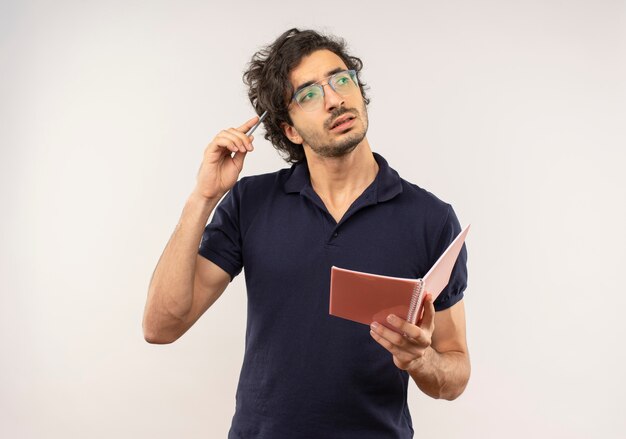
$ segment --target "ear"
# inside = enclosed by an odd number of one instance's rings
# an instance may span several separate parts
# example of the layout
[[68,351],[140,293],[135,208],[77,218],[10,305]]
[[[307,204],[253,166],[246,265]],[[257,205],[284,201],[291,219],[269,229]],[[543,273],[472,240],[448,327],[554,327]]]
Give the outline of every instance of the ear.
[[286,123],[287,122],[282,122],[281,127],[283,131],[286,136],[292,143],[297,144],[302,144],[303,140],[296,129],[292,126]]

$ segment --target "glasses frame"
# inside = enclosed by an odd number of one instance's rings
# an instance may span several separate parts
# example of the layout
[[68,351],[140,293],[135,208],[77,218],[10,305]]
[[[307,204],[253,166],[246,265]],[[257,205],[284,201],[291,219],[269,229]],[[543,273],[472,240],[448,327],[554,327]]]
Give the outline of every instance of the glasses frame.
[[[347,69],[335,73],[321,80],[307,86],[301,88],[295,91],[291,99],[293,101],[305,112],[312,112],[317,110],[317,107],[310,110],[304,109],[300,103],[296,99],[296,94],[310,87],[318,87],[321,91],[322,102],[325,97],[325,93],[324,86],[328,85],[336,93],[342,96],[350,95],[350,92],[346,93],[341,93],[336,90],[332,83],[332,78],[338,75],[348,73],[353,82],[356,87],[359,87],[359,84],[357,76],[356,70],[352,69]],[[326,83],[322,83],[325,79]]]

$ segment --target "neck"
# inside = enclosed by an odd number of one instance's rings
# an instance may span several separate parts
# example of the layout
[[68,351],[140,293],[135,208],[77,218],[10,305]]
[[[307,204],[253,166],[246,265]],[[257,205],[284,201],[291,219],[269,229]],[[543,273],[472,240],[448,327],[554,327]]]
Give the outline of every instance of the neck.
[[366,137],[362,142],[349,154],[339,157],[322,157],[305,148],[312,187],[321,198],[335,204],[341,204],[357,198],[374,180],[378,171],[378,166]]

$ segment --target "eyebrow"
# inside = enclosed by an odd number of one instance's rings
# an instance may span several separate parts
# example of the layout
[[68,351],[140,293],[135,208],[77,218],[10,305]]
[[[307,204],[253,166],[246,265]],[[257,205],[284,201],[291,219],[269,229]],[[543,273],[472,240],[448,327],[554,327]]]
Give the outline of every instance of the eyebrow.
[[[300,90],[314,84],[320,81],[317,81],[309,80],[297,87],[293,93],[293,95],[297,94]],[[327,78],[327,77],[339,72],[346,70],[346,68],[341,67],[337,67],[332,70],[328,71],[323,79]]]

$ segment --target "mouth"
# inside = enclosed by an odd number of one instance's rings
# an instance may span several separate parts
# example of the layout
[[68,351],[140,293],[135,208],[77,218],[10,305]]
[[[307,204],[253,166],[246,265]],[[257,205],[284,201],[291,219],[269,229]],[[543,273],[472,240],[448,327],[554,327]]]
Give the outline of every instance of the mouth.
[[346,114],[341,116],[334,121],[330,127],[330,131],[340,127],[346,127],[350,125],[355,118],[355,116],[351,114]]

